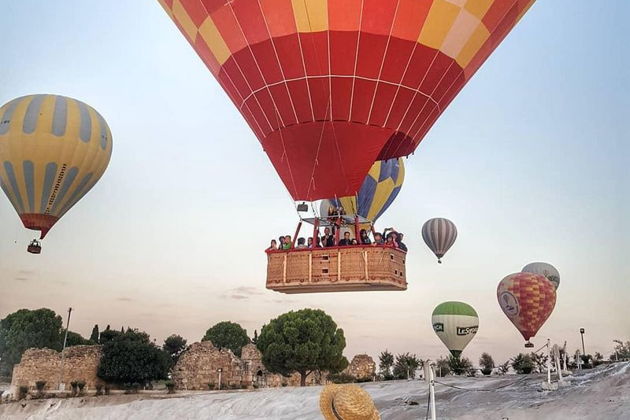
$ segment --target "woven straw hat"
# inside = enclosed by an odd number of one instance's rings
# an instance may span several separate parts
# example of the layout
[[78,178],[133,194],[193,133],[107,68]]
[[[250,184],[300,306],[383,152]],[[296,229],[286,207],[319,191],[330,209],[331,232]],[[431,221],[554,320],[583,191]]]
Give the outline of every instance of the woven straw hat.
[[380,420],[380,416],[369,394],[359,386],[355,385],[329,385],[324,387],[320,395],[320,408],[323,415],[326,420]]

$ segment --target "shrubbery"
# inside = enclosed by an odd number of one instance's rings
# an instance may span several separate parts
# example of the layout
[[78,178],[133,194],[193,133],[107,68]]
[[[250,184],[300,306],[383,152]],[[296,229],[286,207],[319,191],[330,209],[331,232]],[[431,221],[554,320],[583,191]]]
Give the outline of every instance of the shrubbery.
[[98,370],[98,376],[108,382],[123,384],[134,384],[143,385],[152,380],[166,379],[170,363],[169,356],[149,340],[149,336],[145,333],[130,329],[114,337],[103,345],[103,353]]
[[519,353],[512,361],[511,366],[515,370],[517,374],[528,374],[532,372],[535,368],[535,364],[530,355],[521,353]]

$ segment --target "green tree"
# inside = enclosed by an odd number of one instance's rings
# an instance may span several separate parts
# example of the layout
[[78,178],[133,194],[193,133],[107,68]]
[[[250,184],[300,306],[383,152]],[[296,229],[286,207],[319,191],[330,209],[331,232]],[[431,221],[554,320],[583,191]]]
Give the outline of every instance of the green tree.
[[509,360],[508,360],[502,364],[501,363],[498,367],[499,372],[502,374],[506,374],[508,373],[511,361]]
[[394,378],[391,372],[391,369],[394,364],[394,355],[387,350],[380,353],[379,358],[379,368],[381,373],[386,380]]
[[449,375],[451,372],[449,361],[449,359],[441,357],[436,361],[436,375],[439,377],[443,377]]
[[107,329],[100,333],[99,340],[99,344],[104,344],[121,335],[122,334],[118,331],[107,328]]
[[518,374],[528,374],[532,372],[535,368],[535,364],[531,357],[527,354],[520,353],[515,357],[514,357],[511,363],[512,367],[516,372]]
[[301,377],[301,386],[305,386],[307,376],[315,370],[324,370],[334,373],[340,372],[348,365],[348,361],[342,354],[346,344],[343,330],[338,328],[333,319],[322,310],[304,309],[297,311],[292,311],[281,315],[264,326],[258,338],[257,346],[263,355],[262,360],[266,368],[273,373],[277,373],[287,376],[294,372],[298,372]]
[[97,344],[99,343],[99,329],[98,324],[95,324],[91,333],[90,340],[92,343]]
[[[89,345],[93,343],[83,337],[78,333],[72,331],[68,331],[68,334],[66,342],[66,347],[76,346],[81,345]],[[65,337],[65,329],[63,329],[60,334],[62,338],[61,339],[63,344],[63,337]]]
[[169,357],[171,361],[171,368],[176,364],[178,359],[181,354],[186,348],[187,341],[181,336],[174,334],[165,339],[162,349]]
[[540,353],[535,353],[533,352],[529,354],[532,361],[533,361],[536,368],[537,372],[542,373],[546,372],[548,357],[546,354]]
[[469,358],[461,357],[456,357],[452,355],[449,355],[448,360],[448,364],[451,372],[457,375],[470,375],[474,373],[474,369],[472,363]]
[[130,383],[145,384],[152,380],[166,379],[169,367],[169,358],[167,354],[150,341],[148,334],[129,328],[125,333],[119,333],[103,345],[103,352],[98,371],[98,376],[106,381],[121,384]]
[[393,376],[399,379],[404,379],[415,378],[415,372],[423,363],[423,361],[417,358],[415,354],[404,353],[396,356],[395,362],[393,366]]
[[254,335],[251,341],[254,344],[256,344],[258,340],[258,334],[256,329],[254,332]]
[[610,360],[623,360],[630,359],[630,341],[625,342],[625,343],[620,340],[612,340],[616,343],[615,348],[615,352],[610,356]]
[[492,356],[485,352],[480,356],[479,363],[481,367],[481,372],[485,375],[489,375],[493,372],[492,371],[495,366]]
[[11,376],[14,365],[20,362],[22,354],[27,348],[48,348],[56,350],[61,350],[61,340],[62,318],[49,309],[42,308],[35,310],[22,309],[9,315],[0,321],[0,376]]
[[219,323],[208,329],[201,341],[210,341],[218,348],[226,348],[231,350],[236,356],[241,357],[241,348],[250,342],[246,330],[242,328],[239,324],[227,321]]

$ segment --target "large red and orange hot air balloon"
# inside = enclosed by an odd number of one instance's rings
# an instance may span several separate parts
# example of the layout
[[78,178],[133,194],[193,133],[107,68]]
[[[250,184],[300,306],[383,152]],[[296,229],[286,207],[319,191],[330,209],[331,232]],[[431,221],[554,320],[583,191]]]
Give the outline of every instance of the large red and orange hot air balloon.
[[335,197],[355,196],[373,163],[411,154],[443,111],[534,2],[530,0],[159,0],[162,5],[249,123],[294,200],[314,200]]
[[534,347],[528,340],[535,335],[551,314],[555,306],[556,300],[556,294],[555,287],[552,282],[542,275],[522,272],[509,275],[499,282],[497,289],[497,298],[502,310],[523,336],[526,341],[525,347]]

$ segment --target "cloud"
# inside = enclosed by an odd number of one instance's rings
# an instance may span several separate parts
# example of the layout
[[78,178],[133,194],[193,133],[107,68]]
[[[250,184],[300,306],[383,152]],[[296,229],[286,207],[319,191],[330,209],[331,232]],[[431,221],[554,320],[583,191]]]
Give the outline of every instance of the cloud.
[[17,281],[20,281],[25,282],[31,280],[27,277],[23,276],[19,276],[15,277],[16,282]]
[[246,300],[253,296],[263,295],[263,293],[260,289],[253,287],[238,287],[233,289],[229,289],[219,297],[230,299],[237,300]]
[[134,299],[126,297],[120,297],[115,299],[118,301],[123,302],[133,302],[134,300]]
[[259,288],[253,287],[239,287],[237,288],[232,290],[240,294],[249,295],[259,295],[263,294],[263,290],[262,292]]
[[269,300],[270,302],[280,304],[293,304],[297,302],[295,299],[280,298],[277,298]]

